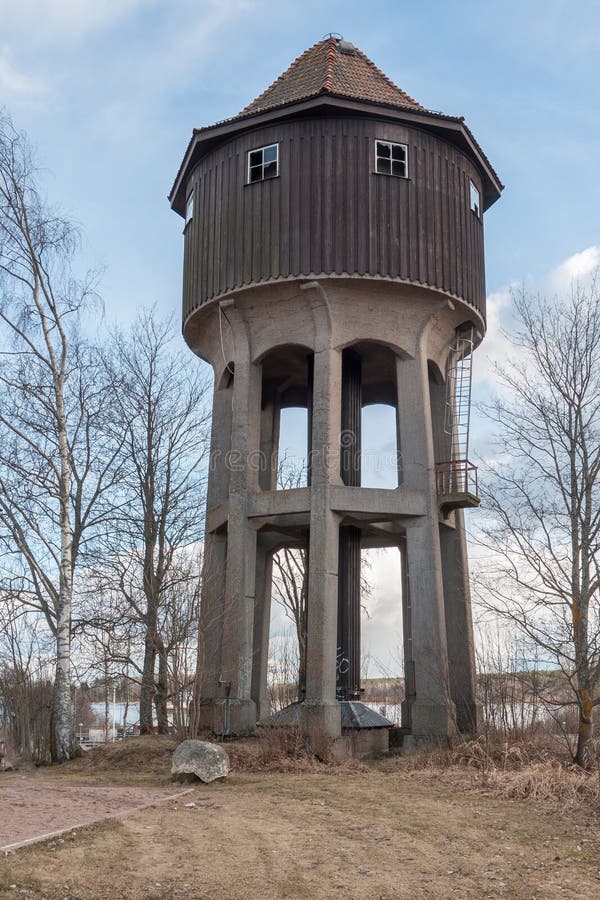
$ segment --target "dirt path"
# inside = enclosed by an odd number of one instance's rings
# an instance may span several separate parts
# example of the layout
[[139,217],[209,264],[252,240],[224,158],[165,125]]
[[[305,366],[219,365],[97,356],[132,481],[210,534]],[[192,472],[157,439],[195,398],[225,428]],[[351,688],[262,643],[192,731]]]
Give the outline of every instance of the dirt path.
[[281,898],[342,898],[384,900],[411,898],[524,898],[594,898],[600,896],[600,826],[598,821],[551,813],[520,802],[501,801],[428,779],[422,774],[372,772],[353,776],[312,775],[304,776],[233,774],[225,783],[199,787],[183,799],[144,810],[126,820],[78,832],[77,837],[27,848],[0,861],[0,889],[2,895],[73,898],[208,898],[212,900],[277,900]]
[[15,778],[5,785],[0,784],[0,851],[19,843],[64,829],[87,825],[112,816],[122,817],[139,808],[161,800],[178,792],[175,788],[152,788],[74,785],[66,785],[55,780],[39,779],[32,775]]

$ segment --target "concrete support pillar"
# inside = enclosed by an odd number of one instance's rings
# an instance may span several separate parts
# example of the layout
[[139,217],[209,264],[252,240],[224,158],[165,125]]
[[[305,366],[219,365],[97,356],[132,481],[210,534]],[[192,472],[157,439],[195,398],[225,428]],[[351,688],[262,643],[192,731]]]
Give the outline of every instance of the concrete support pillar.
[[412,733],[417,738],[450,736],[455,732],[454,713],[450,699],[445,618],[433,444],[427,363],[425,353],[420,348],[416,359],[397,361],[400,448],[404,486],[422,492],[426,499],[426,515],[406,528],[407,575],[411,615],[412,659],[406,659],[406,664],[414,673],[414,699],[411,710]]
[[[225,582],[225,571],[227,555],[227,535],[223,533],[209,533],[205,534],[201,602],[200,613],[197,670],[200,674],[199,690],[200,694],[199,727],[214,728],[214,707],[220,696],[221,655],[223,631]],[[213,400],[209,479],[207,499],[207,509],[212,511],[227,500],[229,492],[233,386],[233,377],[227,371],[216,381]]]
[[452,435],[445,430],[446,420],[446,385],[437,383],[431,374],[429,376],[429,389],[434,456],[436,462],[448,462],[452,455]]
[[322,345],[316,350],[314,358],[312,419],[311,480],[311,505],[309,555],[310,560],[307,605],[307,651],[306,698],[301,710],[301,727],[307,735],[314,750],[321,755],[340,752],[341,720],[340,707],[336,699],[336,674],[339,519],[330,509],[330,485],[340,483],[341,355],[331,347],[328,330],[322,336]]
[[455,528],[440,525],[440,538],[442,558],[450,690],[456,709],[457,727],[461,733],[477,734],[482,725],[482,710],[477,698],[475,657],[467,554],[463,510],[456,510],[455,514]]
[[197,670],[200,674],[199,690],[200,694],[199,727],[212,729],[214,725],[214,707],[220,696],[221,658],[223,631],[225,580],[225,571],[227,556],[227,534],[206,533],[204,549],[201,604],[200,612]]
[[265,546],[259,537],[257,546],[256,559],[256,578],[254,612],[253,635],[254,650],[253,655],[252,682],[251,696],[256,706],[258,720],[265,718],[271,713],[267,689],[271,600],[273,555],[269,547]]
[[212,510],[227,500],[229,492],[231,439],[232,423],[233,377],[227,370],[221,380],[229,384],[216,384],[213,397],[209,479],[208,483],[207,504],[207,509]]
[[406,541],[402,541],[399,545],[401,568],[402,614],[405,696],[401,711],[401,726],[409,732],[412,725],[412,709],[415,698],[415,681],[414,658],[412,646],[412,624],[411,601],[409,589]]
[[[361,665],[360,650],[360,600],[361,536],[360,529],[352,526],[342,526],[339,530],[338,612],[337,667],[337,699],[342,700],[354,700],[360,698],[360,669]],[[341,427],[340,473],[343,483],[348,486],[361,486],[361,424],[362,402],[362,363],[359,354],[351,349],[345,349],[342,356]]]
[[276,383],[272,381],[264,381],[262,387],[261,414],[260,455],[260,465],[259,480],[260,488],[265,491],[275,490],[277,485],[279,436],[280,430],[280,409],[279,396]]
[[255,592],[256,532],[249,521],[247,505],[250,492],[258,490],[260,433],[261,373],[260,367],[252,364],[250,358],[250,344],[239,313],[235,309],[230,312],[230,318],[239,337],[236,341],[235,375],[233,389],[228,525],[227,529],[228,539],[223,616],[223,635],[221,661],[221,699],[215,706],[215,719],[214,730],[218,733],[248,733],[254,731],[256,723],[256,708],[251,696]]

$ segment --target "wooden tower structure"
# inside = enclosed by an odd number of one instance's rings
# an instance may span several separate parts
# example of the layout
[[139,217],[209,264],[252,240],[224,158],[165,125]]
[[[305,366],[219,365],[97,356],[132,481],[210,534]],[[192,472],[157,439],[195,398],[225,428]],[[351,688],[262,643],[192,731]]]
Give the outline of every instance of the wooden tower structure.
[[[478,722],[463,507],[477,505],[476,473],[467,456],[470,356],[485,333],[483,214],[500,197],[501,183],[463,119],[429,111],[393,83],[353,44],[331,35],[306,51],[263,93],[235,117],[194,131],[170,195],[171,207],[184,218],[183,336],[191,349],[214,367],[215,383],[200,634],[201,722],[218,733],[249,733],[268,712],[266,689],[272,555],[283,545],[308,549],[306,693],[295,714],[315,748],[346,752],[342,715],[344,704],[357,704],[360,696],[360,547],[396,546],[402,557],[405,677],[404,732],[418,739],[477,731]],[[387,491],[360,485],[361,408],[368,403],[389,403],[397,410],[398,486]],[[309,478],[306,488],[276,490],[280,411],[291,405],[308,409]]]

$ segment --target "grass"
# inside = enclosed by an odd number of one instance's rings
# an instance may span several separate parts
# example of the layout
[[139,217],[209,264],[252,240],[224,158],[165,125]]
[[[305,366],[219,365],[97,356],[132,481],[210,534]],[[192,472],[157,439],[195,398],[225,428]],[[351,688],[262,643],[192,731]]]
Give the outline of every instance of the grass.
[[[452,748],[436,747],[403,759],[404,770],[430,774],[503,799],[518,800],[530,800],[562,809],[579,807],[593,815],[600,815],[600,767],[596,751],[596,763],[590,771],[585,771],[573,764],[566,751],[542,734],[536,739],[512,741],[496,736],[461,742]],[[391,760],[381,764],[384,768],[395,763]]]

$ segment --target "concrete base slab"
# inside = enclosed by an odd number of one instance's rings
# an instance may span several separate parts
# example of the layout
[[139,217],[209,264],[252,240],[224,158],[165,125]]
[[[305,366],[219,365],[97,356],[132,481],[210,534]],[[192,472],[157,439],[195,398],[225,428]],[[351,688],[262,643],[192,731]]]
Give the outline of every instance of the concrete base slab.
[[463,735],[477,736],[481,732],[483,725],[483,709],[480,701],[468,704],[457,704],[457,724],[459,732]]
[[447,740],[453,738],[457,733],[455,712],[453,703],[441,704],[426,703],[417,699],[411,706],[411,734],[418,739]]
[[257,719],[256,705],[254,701],[246,699],[220,699],[202,703],[202,710],[201,721],[204,726],[210,728],[216,735],[223,736],[235,735],[240,736],[255,734]]
[[389,728],[363,728],[361,729],[343,729],[343,735],[349,738],[350,744],[351,754],[353,758],[362,758],[382,753],[389,752]]

